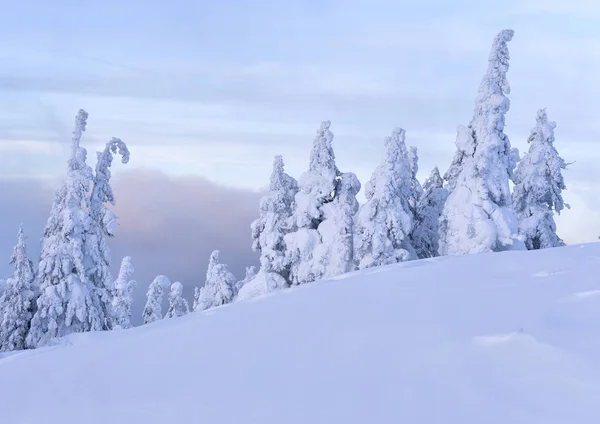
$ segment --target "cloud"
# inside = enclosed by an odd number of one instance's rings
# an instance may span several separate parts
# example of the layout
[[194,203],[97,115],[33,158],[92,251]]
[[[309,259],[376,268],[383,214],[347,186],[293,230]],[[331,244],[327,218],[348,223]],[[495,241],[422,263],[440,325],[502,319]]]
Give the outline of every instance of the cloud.
[[[135,170],[121,173],[115,176],[113,183],[117,204],[113,209],[118,216],[120,224],[116,237],[110,241],[115,275],[122,258],[127,255],[131,257],[136,271],[134,277],[138,283],[134,293],[134,320],[138,324],[145,301],[145,292],[156,275],[164,273],[172,282],[181,281],[184,286],[184,293],[191,302],[194,287],[203,284],[209,256],[214,249],[221,249],[221,260],[226,263],[239,279],[243,278],[246,266],[257,264],[257,255],[251,251],[250,222],[257,217],[260,193],[220,186],[199,177],[170,177],[158,171]],[[39,241],[51,206],[54,190],[48,183],[37,180],[0,180],[0,191],[3,196],[3,206],[0,215],[0,277],[8,276],[11,271],[8,262],[19,224],[24,223],[28,239],[28,250],[36,263],[39,255]]]

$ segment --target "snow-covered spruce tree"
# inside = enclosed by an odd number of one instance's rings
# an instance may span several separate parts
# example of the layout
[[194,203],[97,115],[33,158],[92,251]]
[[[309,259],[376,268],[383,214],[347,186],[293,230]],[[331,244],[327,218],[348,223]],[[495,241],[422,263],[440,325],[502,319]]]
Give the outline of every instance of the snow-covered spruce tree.
[[101,298],[105,316],[107,320],[106,327],[112,328],[114,316],[111,310],[112,298],[116,295],[112,275],[110,270],[111,262],[110,250],[106,238],[114,236],[117,224],[115,215],[107,208],[106,203],[115,204],[115,199],[110,182],[111,174],[110,169],[113,159],[113,154],[119,153],[122,158],[122,163],[128,163],[130,156],[129,150],[124,142],[116,138],[112,138],[106,145],[102,152],[97,152],[97,160],[90,201],[89,219],[86,226],[85,242],[86,264],[87,277]]
[[72,333],[108,329],[105,303],[103,299],[104,293],[91,283],[86,271],[91,264],[86,262],[85,241],[86,227],[89,223],[89,212],[90,206],[89,191],[92,180],[92,170],[86,163],[87,151],[78,144],[86,126],[87,112],[80,110],[76,118],[76,123],[72,141],[72,155],[68,162],[67,175],[62,187],[57,191],[49,218],[43,234],[38,276],[40,295],[37,301],[37,310],[33,317],[27,340],[28,347],[36,347],[44,345],[51,339]]
[[413,219],[409,202],[411,195],[411,169],[405,144],[405,131],[400,128],[396,128],[390,137],[386,137],[385,142],[386,151],[383,161],[375,170],[371,178],[365,186],[365,194],[367,202],[361,206],[356,218],[355,237],[355,259],[360,269],[410,260],[410,254],[407,248],[409,244],[408,238],[413,226]]
[[290,265],[290,283],[295,285],[313,281],[322,277],[322,267],[317,263],[315,267],[314,251],[322,241],[318,229],[319,225],[325,220],[325,205],[333,200],[340,173],[335,163],[335,157],[332,146],[333,135],[330,129],[331,121],[323,121],[314,140],[310,156],[309,169],[301,177],[298,183],[299,191],[295,197],[295,205],[292,220],[296,230],[283,236],[286,246],[286,259]]
[[325,220],[317,227],[322,242],[316,246],[313,255],[313,273],[321,278],[326,278],[355,270],[354,255],[354,217],[360,207],[356,197],[362,186],[354,173],[342,173],[338,179],[332,201],[323,205]]
[[234,291],[237,297],[237,295],[238,294],[242,287],[255,278],[257,274],[256,267],[254,266],[249,266],[251,267],[246,267],[246,271],[244,279],[237,282],[235,286],[235,290]]
[[131,257],[127,256],[122,259],[119,274],[114,285],[114,296],[112,300],[112,308],[114,316],[114,325],[124,329],[131,328],[132,306],[133,301],[132,297],[133,289],[137,281],[130,279],[134,272],[134,268],[131,262]]
[[25,340],[29,330],[35,307],[36,290],[33,264],[26,252],[25,237],[21,226],[18,233],[17,242],[14,248],[10,263],[14,268],[14,274],[6,281],[6,290],[0,297],[0,351],[9,351],[26,349]]
[[183,298],[183,286],[180,282],[176,282],[171,285],[171,288],[169,298],[169,309],[165,317],[166,318],[170,318],[179,317],[189,313],[189,306],[187,300]]
[[252,246],[253,250],[260,253],[260,269],[266,279],[269,290],[273,290],[285,287],[289,284],[290,265],[286,260],[286,248],[284,240],[284,236],[295,228],[291,219],[294,203],[294,197],[298,191],[298,186],[296,180],[284,172],[284,165],[282,156],[275,156],[270,182],[269,193],[260,200],[260,217],[252,223],[251,228],[253,242]]
[[566,205],[562,197],[562,190],[566,190],[562,172],[568,166],[559,155],[554,145],[554,130],[556,123],[548,120],[546,110],[542,109],[537,112],[536,126],[532,130],[528,139],[529,151],[519,163],[514,176],[513,203],[518,216],[520,233],[524,236],[527,249],[532,250],[561,246],[565,244],[557,235],[553,212],[560,213]]
[[518,236],[517,218],[512,203],[509,183],[518,158],[518,152],[511,148],[510,141],[504,133],[505,115],[509,108],[509,99],[505,96],[511,92],[506,76],[509,66],[509,54],[507,43],[512,39],[514,32],[510,30],[503,30],[495,38],[489,58],[488,69],[480,85],[472,121],[467,128],[459,127],[456,143],[458,151],[446,176],[450,193],[445,205],[440,222],[440,255],[456,255],[518,249],[523,249],[524,245]]
[[205,283],[203,287],[195,289],[193,311],[202,311],[214,307],[220,306],[231,302],[234,297],[234,290],[236,282],[236,278],[228,269],[227,265],[219,262],[219,251],[215,250],[211,254],[207,271]]
[[417,175],[419,169],[418,164],[418,152],[416,147],[410,146],[407,152],[408,160],[410,167],[411,178],[410,189],[411,194],[409,200],[409,205],[415,219],[416,219],[418,205],[420,200],[423,195],[423,188],[418,180]]
[[0,279],[0,297],[6,290],[6,280],[2,279]]
[[151,283],[147,292],[147,302],[144,309],[142,317],[143,319],[143,324],[147,324],[159,320],[163,318],[162,313],[162,303],[165,289],[169,287],[171,283],[167,277],[163,275],[159,275]]
[[426,179],[423,185],[423,194],[418,202],[417,209],[415,226],[411,238],[411,242],[419,258],[428,258],[438,256],[439,243],[438,239],[439,235],[439,219],[442,213],[448,194],[448,190],[443,187],[443,180],[436,165],[432,171],[428,179]]

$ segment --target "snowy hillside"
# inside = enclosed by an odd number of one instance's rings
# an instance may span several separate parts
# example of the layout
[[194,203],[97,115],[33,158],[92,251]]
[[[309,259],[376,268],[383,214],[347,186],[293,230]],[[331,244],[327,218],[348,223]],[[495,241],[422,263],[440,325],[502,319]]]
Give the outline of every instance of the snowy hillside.
[[600,243],[527,252],[512,252],[436,258],[365,270],[269,295],[128,330],[72,335],[51,347],[0,356],[0,422],[13,424],[224,423],[300,424],[315,423],[455,423],[468,424],[599,423],[600,411]]

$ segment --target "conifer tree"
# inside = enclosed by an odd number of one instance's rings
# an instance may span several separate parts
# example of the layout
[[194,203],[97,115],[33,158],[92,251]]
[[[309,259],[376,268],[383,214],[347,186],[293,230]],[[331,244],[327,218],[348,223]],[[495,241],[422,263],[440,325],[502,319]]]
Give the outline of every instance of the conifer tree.
[[194,302],[193,307],[194,311],[202,311],[214,307],[220,306],[231,302],[234,297],[234,290],[236,282],[235,276],[231,273],[226,264],[219,263],[219,250],[214,250],[210,257],[204,286],[195,290]]
[[242,287],[255,278],[257,274],[255,266],[249,266],[251,267],[246,267],[246,271],[244,279],[237,282],[235,288],[236,297]]
[[423,184],[423,194],[417,206],[415,227],[412,234],[411,242],[414,247],[419,258],[428,258],[438,256],[439,244],[439,219],[442,213],[448,194],[447,189],[443,187],[443,180],[436,165],[432,171],[429,177]]
[[365,186],[365,194],[367,202],[360,207],[356,220],[355,243],[355,259],[360,269],[410,260],[409,236],[413,226],[413,218],[410,207],[412,173],[408,155],[405,144],[405,131],[397,127],[390,136],[385,139],[386,150],[383,161],[375,170],[371,178]]
[[162,303],[164,295],[164,290],[170,286],[170,281],[165,275],[159,275],[151,283],[147,292],[147,302],[144,309],[142,319],[143,317],[143,324],[147,324],[162,319]]
[[90,205],[89,191],[92,180],[92,170],[86,163],[87,151],[80,146],[80,139],[86,127],[87,112],[80,110],[76,118],[76,123],[72,141],[72,155],[68,162],[67,175],[62,187],[57,191],[49,218],[43,235],[38,277],[40,292],[27,341],[29,347],[42,346],[52,338],[61,337],[74,332],[82,332],[108,329],[108,318],[105,313],[106,309],[103,298],[104,294],[88,279],[88,266],[85,247]]
[[6,289],[0,297],[0,351],[9,351],[26,349],[25,343],[35,308],[35,300],[37,292],[33,264],[26,252],[25,237],[21,226],[18,233],[17,242],[14,248],[10,263],[14,268],[14,272],[6,283]]
[[495,38],[489,58],[488,69],[480,85],[473,118],[468,127],[459,127],[456,143],[457,151],[451,166],[445,176],[450,192],[441,218],[440,233],[440,253],[444,255],[456,255],[516,249],[523,249],[524,245],[518,236],[517,219],[512,203],[509,184],[518,156],[516,149],[512,149],[508,138],[504,132],[505,116],[509,108],[509,99],[505,96],[511,92],[506,76],[509,66],[509,54],[507,44],[515,33],[511,30],[503,30]]
[[321,233],[317,229],[326,218],[325,205],[333,202],[339,178],[341,174],[336,165],[334,152],[332,146],[333,134],[330,130],[331,121],[323,121],[314,140],[310,156],[309,169],[303,174],[298,182],[299,190],[295,197],[295,206],[292,221],[296,227],[295,231],[284,236],[284,240],[287,248],[286,257],[290,265],[290,283],[295,285],[310,282],[323,277],[323,267],[320,263],[319,252],[323,250]]
[[137,281],[130,279],[134,272],[134,268],[131,262],[131,257],[128,256],[123,259],[120,268],[119,274],[115,282],[115,294],[112,302],[114,317],[114,325],[124,329],[131,328],[132,308],[133,301],[132,297],[133,289]]
[[111,175],[110,168],[112,164],[113,154],[119,153],[122,157],[122,163],[128,163],[130,156],[129,150],[124,142],[116,138],[112,138],[106,145],[103,151],[97,153],[97,161],[90,200],[90,208],[85,237],[85,248],[88,266],[87,271],[87,276],[91,284],[102,299],[103,313],[107,320],[106,327],[112,327],[114,318],[111,306],[115,291],[112,274],[110,270],[111,262],[110,250],[106,239],[114,236],[117,224],[116,217],[106,206],[107,203],[114,205],[115,199],[110,182]]
[[553,212],[560,213],[566,205],[563,200],[562,191],[566,189],[562,172],[568,166],[559,155],[554,145],[554,130],[556,123],[548,120],[546,109],[542,109],[537,112],[536,126],[532,130],[528,139],[529,151],[519,163],[514,178],[515,186],[513,192],[513,201],[519,221],[519,232],[524,236],[527,249],[532,250],[561,246],[565,244],[557,235]]
[[180,282],[176,282],[171,285],[171,289],[169,297],[169,309],[167,313],[166,318],[170,318],[179,317],[189,313],[189,306],[187,301],[183,297],[183,286]]
[[276,156],[273,165],[273,170],[270,181],[269,193],[260,200],[260,217],[251,224],[253,242],[252,246],[253,250],[260,253],[260,261],[261,271],[267,280],[270,289],[276,289],[285,287],[289,285],[290,264],[286,259],[286,246],[284,240],[284,236],[295,229],[291,217],[293,212],[294,198],[298,191],[297,181],[284,172],[284,165],[282,156]]

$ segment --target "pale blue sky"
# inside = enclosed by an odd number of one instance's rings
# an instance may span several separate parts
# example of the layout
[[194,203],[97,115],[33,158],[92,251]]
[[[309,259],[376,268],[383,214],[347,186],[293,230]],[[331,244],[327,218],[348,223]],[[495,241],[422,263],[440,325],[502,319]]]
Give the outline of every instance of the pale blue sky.
[[172,174],[195,174],[235,187],[256,189],[267,183],[273,155],[282,153],[291,174],[298,176],[306,166],[313,135],[321,120],[331,119],[338,165],[344,171],[355,171],[364,184],[381,157],[383,139],[396,125],[407,129],[407,142],[419,147],[421,177],[437,164],[443,172],[452,160],[456,125],[469,123],[478,84],[484,71],[492,39],[503,27],[516,30],[510,48],[512,58],[509,79],[513,90],[506,132],[522,153],[538,107],[547,107],[550,119],[557,121],[557,147],[568,161],[577,161],[566,175],[569,190],[564,197],[574,207],[558,220],[562,236],[569,242],[594,241],[600,233],[600,119],[600,84],[600,7],[595,0],[420,1],[384,0],[237,1],[141,0],[89,2],[60,0],[5,2],[0,24],[0,178],[61,178],[65,163],[73,118],[79,107],[91,113],[85,141],[90,153],[110,137],[119,136],[129,144],[133,156],[129,168],[157,168]]

